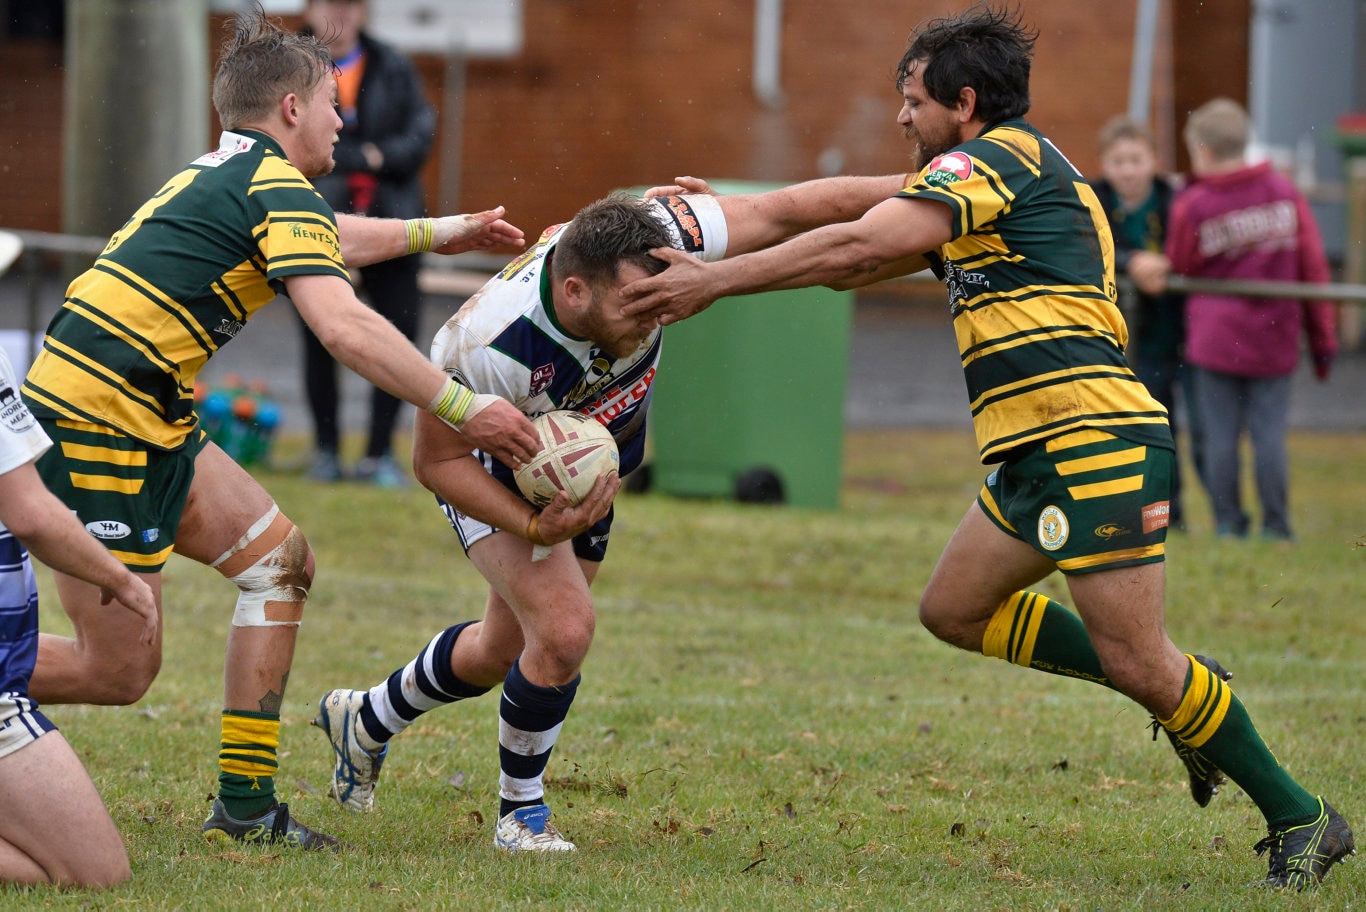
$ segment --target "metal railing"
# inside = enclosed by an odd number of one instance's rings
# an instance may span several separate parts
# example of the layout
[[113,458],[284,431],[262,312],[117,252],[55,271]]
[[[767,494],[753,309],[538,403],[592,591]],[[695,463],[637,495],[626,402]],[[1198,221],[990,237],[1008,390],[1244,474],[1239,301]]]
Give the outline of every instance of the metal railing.
[[[10,232],[19,237],[25,247],[20,256],[27,281],[26,324],[29,330],[30,358],[36,357],[41,316],[41,290],[45,255],[53,254],[94,259],[107,247],[107,238],[19,230]],[[1293,282],[1207,279],[1174,275],[1169,278],[1168,290],[1181,293],[1209,293],[1243,297],[1329,300],[1347,303],[1366,303],[1366,284],[1340,283],[1313,284]],[[431,262],[440,264],[422,268],[419,279],[422,290],[427,293],[469,296],[506,262],[503,258],[484,253],[474,253],[451,257],[433,257]],[[930,285],[939,282],[927,272],[892,280],[896,284]]]

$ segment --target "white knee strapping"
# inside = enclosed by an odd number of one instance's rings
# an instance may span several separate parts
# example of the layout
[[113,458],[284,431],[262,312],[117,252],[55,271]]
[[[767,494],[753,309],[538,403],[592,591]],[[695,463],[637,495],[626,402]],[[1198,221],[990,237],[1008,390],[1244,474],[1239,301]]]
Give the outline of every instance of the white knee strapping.
[[300,624],[312,577],[308,567],[309,549],[305,538],[293,523],[273,504],[271,509],[251,526],[247,532],[234,546],[213,562],[212,566],[235,584],[240,592],[232,622],[233,626],[296,626]]

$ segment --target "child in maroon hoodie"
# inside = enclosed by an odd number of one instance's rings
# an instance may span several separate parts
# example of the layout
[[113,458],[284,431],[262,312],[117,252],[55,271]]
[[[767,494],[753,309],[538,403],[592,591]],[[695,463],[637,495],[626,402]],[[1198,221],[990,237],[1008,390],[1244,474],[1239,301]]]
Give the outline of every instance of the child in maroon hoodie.
[[[1194,391],[1201,422],[1204,481],[1212,499],[1217,533],[1244,538],[1250,525],[1240,498],[1239,439],[1246,430],[1253,444],[1255,478],[1262,509],[1261,534],[1270,539],[1293,541],[1288,509],[1288,463],[1286,441],[1292,377],[1299,360],[1301,332],[1307,333],[1317,378],[1326,381],[1337,347],[1334,305],[1330,302],[1192,292],[1186,306],[1186,361],[1193,367]],[[1319,232],[1308,204],[1291,181],[1265,164],[1247,165],[1248,117],[1243,108],[1229,99],[1215,99],[1191,113],[1184,132],[1196,180],[1173,201],[1166,248],[1173,272],[1191,277],[1326,283],[1330,275]]]

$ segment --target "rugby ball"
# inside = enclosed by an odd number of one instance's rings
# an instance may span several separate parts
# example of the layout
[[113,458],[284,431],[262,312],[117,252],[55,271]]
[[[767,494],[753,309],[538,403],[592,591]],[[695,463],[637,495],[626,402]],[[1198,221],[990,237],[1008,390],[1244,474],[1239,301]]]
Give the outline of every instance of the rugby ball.
[[600,475],[619,470],[620,460],[615,442],[606,427],[595,418],[577,412],[560,410],[546,413],[532,420],[544,447],[531,461],[515,471],[515,480],[521,493],[536,506],[543,507],[550,503],[560,490],[567,491],[574,505],[580,503],[588,494]]

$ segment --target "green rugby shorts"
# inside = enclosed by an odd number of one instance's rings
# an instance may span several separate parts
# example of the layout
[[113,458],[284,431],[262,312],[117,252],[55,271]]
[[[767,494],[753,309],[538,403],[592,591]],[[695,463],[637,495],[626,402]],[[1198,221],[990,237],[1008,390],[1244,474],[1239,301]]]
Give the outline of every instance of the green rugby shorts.
[[1164,560],[1175,452],[1169,449],[1137,444],[1098,429],[1082,429],[1036,444],[1001,464],[987,478],[977,501],[992,521],[1007,534],[1026,542],[1053,561],[1064,574],[1086,573]]
[[155,448],[111,428],[67,419],[39,418],[54,445],[35,463],[48,489],[73,510],[89,532],[101,541],[117,559],[136,572],[159,573],[171,554],[194,473],[194,463],[207,438],[201,430],[191,434],[185,445],[170,451]]

